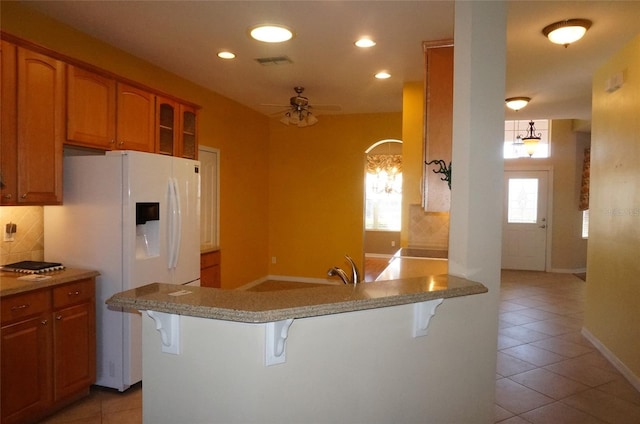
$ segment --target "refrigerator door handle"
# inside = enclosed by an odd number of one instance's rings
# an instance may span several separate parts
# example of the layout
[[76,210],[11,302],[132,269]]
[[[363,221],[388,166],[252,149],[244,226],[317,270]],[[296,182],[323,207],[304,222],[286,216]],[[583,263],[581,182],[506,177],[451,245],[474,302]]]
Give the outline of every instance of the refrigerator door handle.
[[181,236],[182,225],[179,186],[178,182],[176,178],[171,178],[169,183],[171,216],[170,223],[169,264],[169,268],[176,268],[180,252]]

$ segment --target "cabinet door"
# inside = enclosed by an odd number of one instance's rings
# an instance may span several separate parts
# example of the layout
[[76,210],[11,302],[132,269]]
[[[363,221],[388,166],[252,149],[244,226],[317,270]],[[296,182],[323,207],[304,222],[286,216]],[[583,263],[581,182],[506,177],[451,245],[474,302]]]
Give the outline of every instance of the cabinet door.
[[3,326],[0,331],[1,373],[1,407],[2,423],[16,423],[29,421],[30,417],[37,415],[51,404],[51,389],[52,385],[50,355],[50,329],[49,314],[44,314],[9,325]]
[[176,154],[177,138],[178,134],[178,109],[175,101],[157,96],[156,109],[156,152],[162,154],[173,156]]
[[85,390],[95,381],[95,314],[93,305],[90,301],[56,311],[55,312],[53,343],[54,347],[54,399],[57,401]]
[[18,46],[17,102],[18,204],[58,204],[62,202],[62,153],[64,134],[64,63],[50,57],[22,48]]
[[16,46],[4,40],[0,40],[0,156],[0,205],[8,205],[15,204],[17,196],[17,155],[16,122]]
[[149,152],[154,152],[155,141],[155,96],[150,93],[123,83],[117,83],[117,102],[116,141],[118,149],[135,150]]
[[196,111],[194,108],[184,105],[180,105],[180,121],[181,125],[180,132],[180,137],[179,150],[176,155],[184,158],[193,159],[197,159],[197,153],[198,149],[196,123]]
[[103,150],[112,149],[115,143],[115,129],[116,93],[114,80],[67,64],[67,143],[82,146],[103,149]]

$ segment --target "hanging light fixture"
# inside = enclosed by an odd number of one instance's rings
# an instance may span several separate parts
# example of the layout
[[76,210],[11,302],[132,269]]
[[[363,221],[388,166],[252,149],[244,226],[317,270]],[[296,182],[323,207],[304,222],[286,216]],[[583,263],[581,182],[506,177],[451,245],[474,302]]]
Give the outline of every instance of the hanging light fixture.
[[295,109],[285,113],[285,114],[280,120],[280,122],[286,125],[295,125],[300,128],[308,126],[313,125],[319,121],[311,112],[306,109],[302,109],[296,110]]
[[531,98],[529,97],[510,97],[512,98],[507,98],[505,101],[507,107],[515,111],[517,111],[521,109],[527,105],[531,100]]
[[545,27],[542,32],[550,41],[556,44],[561,44],[565,46],[565,49],[570,44],[581,39],[592,24],[591,20],[583,19],[570,19],[562,21],[556,22]]
[[524,144],[525,149],[530,158],[534,154],[537,146],[541,139],[541,133],[535,134],[534,121],[529,121],[529,129],[527,135],[523,136],[517,136]]

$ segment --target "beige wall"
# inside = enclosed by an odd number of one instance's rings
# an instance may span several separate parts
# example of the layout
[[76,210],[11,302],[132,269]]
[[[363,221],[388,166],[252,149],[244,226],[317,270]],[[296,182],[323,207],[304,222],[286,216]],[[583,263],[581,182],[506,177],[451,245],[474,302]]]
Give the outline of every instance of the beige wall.
[[553,169],[553,182],[551,242],[551,263],[547,270],[559,272],[581,272],[586,268],[586,260],[587,240],[583,239],[581,234],[582,224],[582,212],[578,209],[584,148],[589,146],[590,139],[589,134],[582,132],[574,132],[574,120],[552,120],[551,125],[550,137],[551,147],[551,158],[526,158],[505,160],[505,168],[516,169]]
[[[596,72],[593,79],[593,104],[590,205],[590,231],[588,249],[587,295],[586,302],[585,328],[603,348],[613,361],[640,390],[640,191],[640,65],[640,35],[636,37],[617,53]],[[625,81],[621,88],[611,93],[604,90],[606,80],[618,72],[623,72]]]

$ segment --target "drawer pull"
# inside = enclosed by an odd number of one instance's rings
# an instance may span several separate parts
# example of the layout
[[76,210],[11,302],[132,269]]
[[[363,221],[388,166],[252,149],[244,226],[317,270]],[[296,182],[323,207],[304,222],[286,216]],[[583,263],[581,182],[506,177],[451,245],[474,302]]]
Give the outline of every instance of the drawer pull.
[[47,325],[48,321],[49,320],[44,319],[46,320],[41,321],[42,326],[43,325]]
[[68,292],[68,296],[70,297],[72,296],[76,296],[80,295],[80,291],[77,291],[73,292]]
[[58,315],[57,317],[56,315],[56,320],[62,320],[62,315]]
[[11,307],[12,312],[13,311],[17,311],[29,308],[30,306],[30,304],[21,304],[23,305],[18,305]]

